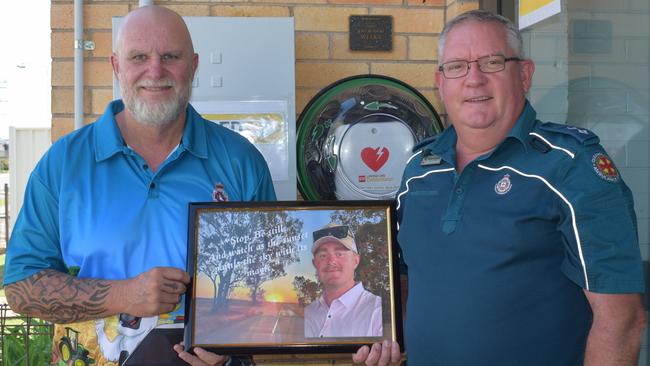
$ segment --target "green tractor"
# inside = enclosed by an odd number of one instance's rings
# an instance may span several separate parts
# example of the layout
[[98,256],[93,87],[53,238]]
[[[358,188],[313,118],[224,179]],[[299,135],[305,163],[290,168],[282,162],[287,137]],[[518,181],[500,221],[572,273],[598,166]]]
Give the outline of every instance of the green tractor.
[[78,336],[79,332],[69,327],[66,327],[66,336],[62,337],[58,347],[60,351],[62,361],[68,366],[87,366],[95,363],[95,360],[88,356],[89,352],[84,346],[78,343]]

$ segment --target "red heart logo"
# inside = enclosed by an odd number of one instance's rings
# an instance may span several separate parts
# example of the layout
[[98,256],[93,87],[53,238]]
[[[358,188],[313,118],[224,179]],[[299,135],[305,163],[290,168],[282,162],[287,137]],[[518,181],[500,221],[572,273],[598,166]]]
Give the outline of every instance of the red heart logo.
[[376,172],[387,162],[389,155],[389,150],[385,147],[381,147],[375,148],[365,147],[361,152],[361,158],[364,163],[371,169]]

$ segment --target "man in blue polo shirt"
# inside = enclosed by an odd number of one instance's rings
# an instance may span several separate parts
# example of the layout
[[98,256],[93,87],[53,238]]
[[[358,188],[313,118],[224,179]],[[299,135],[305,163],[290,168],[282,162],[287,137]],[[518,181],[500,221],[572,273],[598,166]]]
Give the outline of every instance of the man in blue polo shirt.
[[[525,96],[531,85],[534,63],[523,57],[521,35],[509,20],[484,11],[471,11],[447,23],[439,39],[437,84],[452,126],[437,137],[418,146],[408,164],[398,196],[399,240],[408,269],[408,297],[405,327],[405,343],[409,365],[560,366],[595,365],[636,366],[645,319],[640,297],[644,287],[632,195],[594,134],[585,129],[540,122]],[[399,345],[393,343],[361,348],[354,356],[355,361],[384,365],[399,358]]]
[[[188,202],[217,200],[246,201],[275,199],[269,171],[260,153],[240,135],[204,119],[188,104],[193,76],[198,64],[189,33],[181,17],[164,7],[148,6],[133,11],[123,20],[111,61],[115,75],[120,83],[124,99],[112,102],[99,120],[58,140],[41,160],[32,173],[26,191],[24,205],[18,218],[8,247],[4,280],[7,298],[14,311],[65,324],[81,334],[77,340],[94,353],[88,356],[101,365],[121,364],[141,338],[131,336],[137,326],[152,328],[159,315],[171,312],[177,307],[189,281],[186,265]],[[176,349],[182,359],[193,365],[214,365],[224,363],[224,358],[197,348],[194,356],[177,345]],[[121,314],[113,341],[104,335],[104,318]],[[62,344],[60,358],[69,357]],[[98,338],[101,347],[87,345]],[[74,277],[67,273],[74,268],[78,275]],[[61,339],[57,329],[55,343]]]

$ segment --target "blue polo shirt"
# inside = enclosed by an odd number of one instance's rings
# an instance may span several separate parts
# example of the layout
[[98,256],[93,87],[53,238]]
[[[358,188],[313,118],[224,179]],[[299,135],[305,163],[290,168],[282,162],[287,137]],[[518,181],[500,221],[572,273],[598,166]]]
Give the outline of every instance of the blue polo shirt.
[[256,148],[238,134],[202,118],[190,105],[187,109],[187,117],[182,140],[176,150],[169,155],[156,172],[151,171],[142,157],[124,143],[114,117],[125,108],[121,100],[110,103],[101,119],[58,140],[43,157],[30,176],[21,210],[12,233],[6,257],[4,285],[27,278],[44,269],[64,270],[78,265],[80,278],[124,279],[135,276],[156,266],[168,266],[186,269],[188,202],[213,200],[217,183],[223,184],[223,191],[230,201],[276,200],[271,178],[263,158]]
[[527,104],[509,135],[495,149],[467,165],[459,175],[456,169],[455,147],[457,136],[453,126],[419,149],[408,163],[398,195],[399,241],[408,270],[409,287],[405,331],[405,345],[410,365],[556,366],[581,365],[592,315],[583,290],[601,293],[632,293],[645,291],[632,195],[594,134],[587,130],[536,120],[536,112]]

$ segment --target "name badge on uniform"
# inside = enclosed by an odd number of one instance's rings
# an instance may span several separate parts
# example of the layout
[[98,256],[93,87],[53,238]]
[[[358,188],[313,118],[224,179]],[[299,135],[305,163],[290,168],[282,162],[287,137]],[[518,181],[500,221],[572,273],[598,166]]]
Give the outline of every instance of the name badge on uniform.
[[420,165],[423,166],[440,165],[442,160],[441,156],[429,153],[422,158]]

